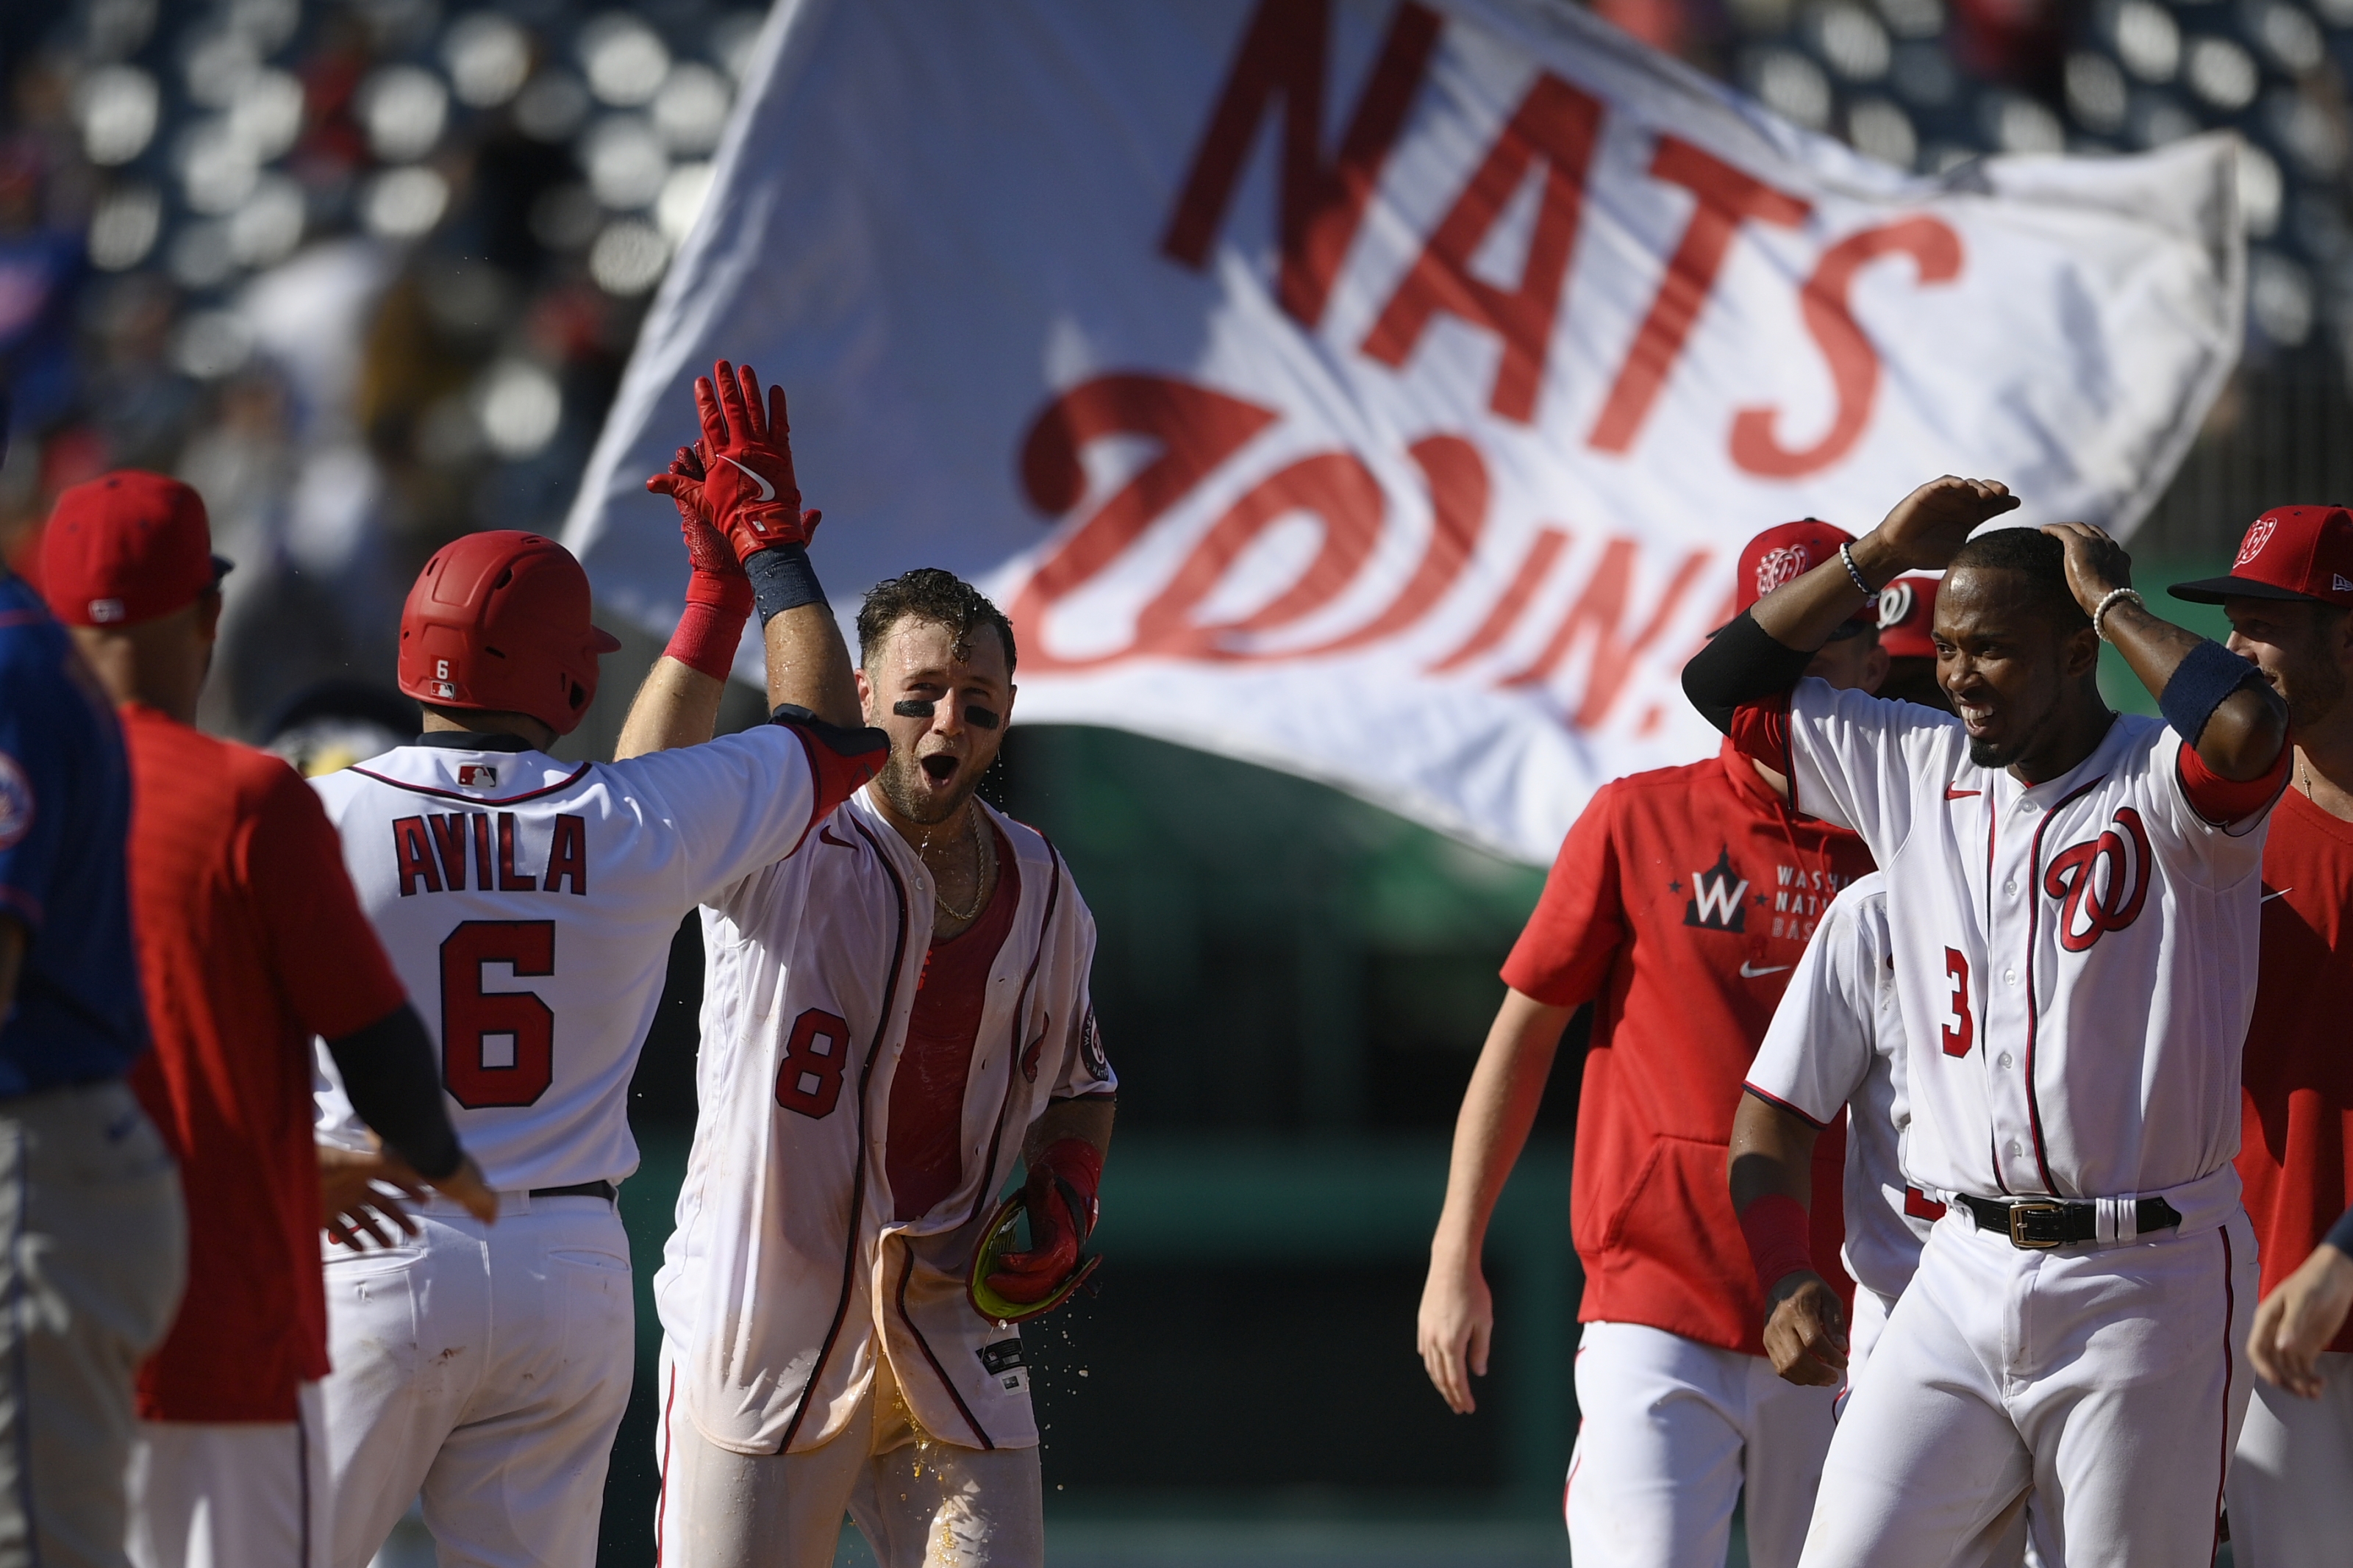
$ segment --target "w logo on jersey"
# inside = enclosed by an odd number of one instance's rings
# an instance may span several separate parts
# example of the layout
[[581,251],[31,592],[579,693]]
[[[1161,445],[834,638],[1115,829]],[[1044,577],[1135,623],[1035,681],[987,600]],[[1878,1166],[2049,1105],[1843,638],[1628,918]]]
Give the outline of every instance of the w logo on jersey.
[[1710,870],[1693,872],[1694,896],[1687,901],[1684,925],[1739,932],[1745,930],[1746,897],[1750,882],[1738,875],[1730,863],[1727,847],[1720,850],[1718,862]]
[[2111,825],[2094,841],[2071,847],[2054,857],[2044,878],[2044,891],[2063,901],[2058,932],[2062,948],[2073,953],[2087,951],[2107,931],[2129,927],[2143,910],[2153,871],[2150,842],[2137,811],[2126,806],[2117,808]]

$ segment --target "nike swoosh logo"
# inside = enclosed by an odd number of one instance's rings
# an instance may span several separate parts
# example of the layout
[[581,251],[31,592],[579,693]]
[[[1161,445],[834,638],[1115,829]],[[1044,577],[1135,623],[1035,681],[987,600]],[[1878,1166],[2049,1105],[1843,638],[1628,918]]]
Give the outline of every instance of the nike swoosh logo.
[[731,457],[721,454],[722,458],[753,479],[759,487],[759,500],[764,502],[772,501],[776,499],[777,492],[770,480]]
[[1792,969],[1795,965],[1785,965],[1759,967],[1745,961],[1738,971],[1742,978],[1758,978]]
[[820,840],[842,847],[856,847],[850,842],[833,835],[829,826],[820,826]]
[[1973,797],[1982,795],[1982,791],[1975,790],[1957,790],[1948,785],[1945,792],[1945,797],[1947,801]]
[[2287,893],[2293,891],[2293,887],[2264,894],[2259,900],[2259,904],[2265,903],[2284,896]]

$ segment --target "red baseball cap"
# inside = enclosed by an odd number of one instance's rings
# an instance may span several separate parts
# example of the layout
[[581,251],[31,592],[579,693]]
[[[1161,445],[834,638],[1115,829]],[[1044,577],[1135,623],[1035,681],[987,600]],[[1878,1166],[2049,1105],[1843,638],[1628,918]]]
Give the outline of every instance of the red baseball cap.
[[2232,597],[2314,602],[2353,607],[2353,513],[2341,506],[2300,505],[2276,508],[2263,513],[2247,529],[2229,575],[2173,584],[2168,591],[2177,599],[2216,605]]
[[207,514],[202,499],[193,488],[168,477],[138,470],[118,470],[68,489],[59,496],[45,531],[42,544],[42,590],[52,612],[62,623],[77,626],[121,626],[151,620],[192,604],[232,566],[211,552]]
[[1931,635],[1934,609],[1941,579],[1936,576],[1909,575],[1895,579],[1882,589],[1877,605],[1882,646],[1893,658],[1936,658],[1936,652]]
[[[1841,546],[1852,543],[1855,537],[1843,530],[1813,518],[1774,526],[1755,536],[1744,546],[1737,559],[1736,613],[1747,610],[1767,594],[1835,557]],[[1879,625],[1876,601],[1865,604],[1831,633],[1832,641],[1858,635]]]

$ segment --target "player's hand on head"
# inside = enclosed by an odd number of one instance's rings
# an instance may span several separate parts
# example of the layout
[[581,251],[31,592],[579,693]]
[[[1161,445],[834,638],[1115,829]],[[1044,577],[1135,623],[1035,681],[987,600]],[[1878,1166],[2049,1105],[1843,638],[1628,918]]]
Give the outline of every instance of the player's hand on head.
[[1487,1374],[1493,1321],[1493,1299],[1476,1258],[1457,1263],[1434,1256],[1418,1313],[1417,1347],[1433,1385],[1455,1415],[1468,1415],[1477,1408],[1469,1378]]
[[1811,1386],[1835,1386],[1842,1381],[1847,1364],[1847,1338],[1844,1310],[1835,1293],[1819,1274],[1802,1269],[1782,1278],[1767,1298],[1764,1343],[1777,1373],[1789,1383]]
[[2087,615],[2112,591],[2131,586],[2131,558],[2123,546],[2100,528],[2079,521],[2044,525],[2040,531],[2059,538],[2064,550],[2064,562],[2069,588]]
[[1882,543],[1891,550],[1901,570],[1942,569],[1976,528],[1990,519],[2014,509],[2021,503],[2001,482],[1947,476],[1920,486],[1896,505],[1875,531]]
[[371,1240],[377,1247],[392,1247],[399,1237],[416,1237],[418,1227],[400,1201],[385,1191],[389,1186],[413,1200],[423,1200],[426,1191],[402,1162],[382,1151],[355,1151],[322,1143],[317,1148],[322,1190],[322,1225],[334,1242],[362,1251]]
[[2353,1260],[2335,1247],[2324,1244],[2258,1305],[2247,1351],[2257,1373],[2276,1385],[2305,1398],[2318,1398],[2323,1387],[2316,1360],[2341,1330],[2353,1308]]
[[786,402],[781,386],[768,389],[765,408],[757,376],[750,366],[733,367],[723,360],[715,363],[712,377],[698,378],[694,387],[702,435],[700,451],[707,469],[701,482],[703,510],[742,561],[760,551],[788,544],[806,544],[815,531],[819,514],[803,511],[790,449]]

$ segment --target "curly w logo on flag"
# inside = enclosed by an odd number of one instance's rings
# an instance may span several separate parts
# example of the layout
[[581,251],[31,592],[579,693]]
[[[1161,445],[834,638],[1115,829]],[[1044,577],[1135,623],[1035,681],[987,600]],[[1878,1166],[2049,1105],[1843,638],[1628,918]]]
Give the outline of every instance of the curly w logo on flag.
[[772,15],[705,208],[658,297],[567,527],[606,604],[660,634],[676,622],[687,571],[668,505],[638,488],[692,431],[691,380],[725,354],[786,387],[803,489],[830,520],[814,554],[837,604],[910,566],[941,565],[979,581],[1014,615],[1020,640],[1018,720],[1111,724],[1314,776],[1510,856],[1543,862],[1599,782],[1714,746],[1676,688],[1679,668],[1731,603],[1737,547],[1764,526],[1811,515],[1862,533],[1915,483],[1947,470],[2008,480],[2033,521],[2081,518],[2128,531],[2167,481],[2236,355],[2242,262],[2227,137],[2197,138],[2140,158],[1993,160],[1926,181],[1799,131],[1569,5],[1545,0],[1016,0],[947,8],[916,0],[785,0]]

